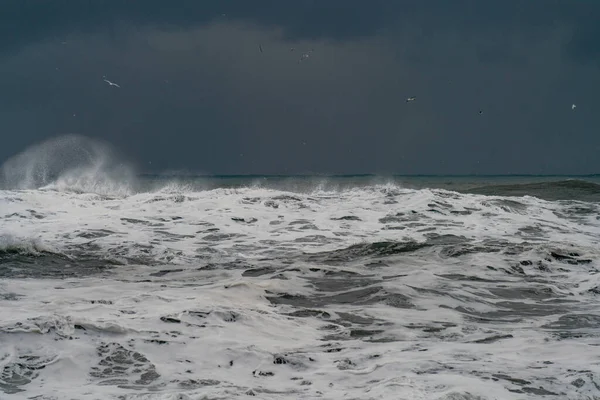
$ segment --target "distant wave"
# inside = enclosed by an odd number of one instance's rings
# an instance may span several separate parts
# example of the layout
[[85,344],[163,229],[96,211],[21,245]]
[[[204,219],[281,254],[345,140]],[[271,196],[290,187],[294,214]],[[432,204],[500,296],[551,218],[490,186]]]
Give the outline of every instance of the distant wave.
[[347,191],[365,190],[377,192],[383,190],[389,196],[401,190],[442,189],[454,192],[492,196],[532,196],[546,200],[575,200],[593,202],[600,202],[600,180],[598,176],[590,175],[568,179],[563,176],[536,176],[532,175],[488,176],[383,175],[365,174],[329,175],[325,174],[305,175],[213,175],[192,173],[183,171],[154,174],[138,174],[132,166],[122,160],[111,146],[101,141],[73,134],[53,138],[34,145],[14,156],[0,166],[0,190],[49,190],[82,194],[86,193],[112,197],[124,197],[141,193],[187,193],[226,188],[260,188],[288,192],[310,194],[322,192],[340,193]]
[[585,201],[600,201],[600,184],[578,179],[563,180],[546,182],[487,185],[465,190],[465,192],[475,194],[501,196],[532,196],[547,200],[560,200],[575,199]]

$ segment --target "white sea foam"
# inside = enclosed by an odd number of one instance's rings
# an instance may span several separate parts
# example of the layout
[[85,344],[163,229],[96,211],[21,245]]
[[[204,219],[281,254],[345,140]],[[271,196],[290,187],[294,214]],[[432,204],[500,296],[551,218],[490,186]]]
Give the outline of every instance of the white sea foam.
[[119,190],[119,179],[107,180],[100,191],[95,177],[107,175],[92,162],[89,176],[65,167],[52,179],[29,172],[12,182],[23,182],[0,191],[0,363],[0,399],[223,399],[227,398],[296,399],[431,399],[448,400],[556,398],[589,400],[600,396],[600,366],[598,359],[600,316],[597,300],[600,292],[600,225],[598,204],[460,194],[444,190],[414,190],[387,184],[350,189],[276,190],[259,186],[197,190],[185,184],[162,185],[152,191]]
[[[548,391],[565,398],[584,399],[598,394],[596,374],[600,371],[593,350],[599,343],[596,321],[576,329],[580,338],[553,340],[551,325],[558,323],[550,301],[548,313],[523,310],[526,319],[513,321],[520,311],[504,311],[495,322],[479,323],[464,317],[468,314],[484,316],[502,309],[496,280],[502,278],[507,288],[536,288],[553,291],[548,300],[565,295],[578,302],[562,315],[592,315],[597,309],[587,291],[599,285],[598,274],[591,274],[598,258],[599,221],[559,218],[564,205],[528,197],[510,200],[433,190],[411,190],[387,186],[334,192],[290,193],[258,188],[213,190],[198,192],[171,189],[116,198],[47,190],[5,191],[1,193],[4,248],[48,249],[77,258],[81,253],[107,259],[121,258],[126,264],[103,276],[62,280],[6,279],[0,288],[4,298],[0,311],[3,369],[32,382],[18,386],[26,392],[10,394],[11,398],[114,398],[122,394],[133,398],[244,398],[253,393],[260,398],[533,399]],[[332,316],[328,319],[287,317],[296,306],[270,303],[268,297],[282,294],[317,299],[322,295],[306,283],[325,275],[310,269],[368,275],[386,292],[404,295],[415,307],[390,306],[383,303],[314,305]],[[432,240],[431,233],[467,238],[470,247],[498,242],[498,251],[476,252],[452,258],[443,257],[436,247],[386,258],[380,267],[364,267],[367,259],[331,265],[305,259],[306,254],[318,254],[362,243]],[[524,263],[524,275],[506,275],[484,267],[507,268],[523,259],[542,260],[555,248],[564,249],[568,250],[593,263],[551,265],[554,282],[535,283],[540,271]],[[345,313],[365,319],[364,329],[375,331],[376,342],[363,341],[361,334],[322,341],[332,320]],[[205,268],[213,263],[245,262],[248,268],[274,265],[287,259],[293,264],[256,277],[241,275],[245,268]],[[449,274],[467,274],[483,281],[464,281],[439,278]],[[530,243],[516,258],[501,249]],[[544,305],[525,295],[523,302],[537,308]],[[287,363],[273,364],[279,354]],[[328,343],[340,351],[326,352]],[[427,326],[429,333],[413,327]],[[278,273],[285,279],[269,279]]]
[[[575,243],[584,247],[593,247],[598,244],[599,220],[590,219],[586,224],[556,216],[564,208],[560,203],[543,201],[535,198],[523,198],[504,205],[504,199],[482,196],[453,194],[444,191],[399,189],[393,204],[387,204],[386,190],[352,190],[344,192],[288,193],[265,189],[217,189],[201,192],[190,192],[169,190],[151,193],[141,193],[123,198],[103,198],[94,195],[47,191],[25,191],[18,194],[19,201],[2,200],[3,224],[2,233],[40,241],[55,248],[65,250],[90,242],[90,236],[79,234],[96,230],[101,234],[93,239],[98,255],[121,255],[134,257],[143,253],[134,247],[123,248],[122,244],[152,245],[151,255],[157,256],[175,251],[174,261],[188,262],[196,257],[201,244],[231,251],[243,244],[254,246],[252,252],[237,251],[242,257],[261,258],[274,247],[295,249],[304,252],[332,250],[362,242],[405,240],[424,241],[430,233],[462,236],[477,242],[500,240],[512,243],[526,241],[550,243]],[[3,196],[14,199],[15,193],[4,191]],[[218,240],[212,242],[210,236],[220,235]],[[321,241],[314,239],[316,235],[323,237]],[[516,203],[520,209],[511,209]]]

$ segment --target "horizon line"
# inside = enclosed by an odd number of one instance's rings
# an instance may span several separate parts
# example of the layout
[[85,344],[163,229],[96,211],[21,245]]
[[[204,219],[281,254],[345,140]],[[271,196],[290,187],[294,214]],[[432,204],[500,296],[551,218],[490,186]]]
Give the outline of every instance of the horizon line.
[[367,173],[345,174],[328,174],[322,173],[306,174],[214,174],[192,173],[181,172],[165,173],[152,173],[146,172],[138,174],[138,176],[159,177],[185,176],[190,177],[223,178],[286,178],[327,177],[337,178],[366,177],[564,177],[569,178],[596,177],[600,177],[600,173],[586,174],[387,174]]

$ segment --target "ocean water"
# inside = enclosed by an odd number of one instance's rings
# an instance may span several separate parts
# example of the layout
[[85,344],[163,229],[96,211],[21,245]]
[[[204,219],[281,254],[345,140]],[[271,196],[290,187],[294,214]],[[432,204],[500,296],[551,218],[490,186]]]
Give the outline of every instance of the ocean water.
[[298,177],[214,177],[186,175],[142,175],[115,161],[103,145],[82,138],[66,137],[37,145],[7,161],[0,170],[0,399],[395,399],[484,400],[491,399],[600,399],[600,179],[596,177],[380,177],[376,176]]

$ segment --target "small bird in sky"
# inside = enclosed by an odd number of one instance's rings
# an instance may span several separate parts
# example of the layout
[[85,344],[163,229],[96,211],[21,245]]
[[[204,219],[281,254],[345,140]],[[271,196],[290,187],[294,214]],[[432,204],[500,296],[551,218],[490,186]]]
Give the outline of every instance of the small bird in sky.
[[310,50],[302,54],[299,60],[298,59],[298,63],[300,63],[305,60],[309,58],[311,54],[311,53],[315,50],[311,49]]
[[259,44],[259,50],[262,54],[263,52],[263,50],[262,45]]
[[120,86],[119,85],[108,80],[104,77],[103,76],[103,81],[104,81],[110,85],[110,86],[114,86],[118,88],[120,88]]
[[572,109],[573,111],[576,107],[576,105],[574,104],[572,104]]
[[406,99],[406,102],[411,102],[416,100],[416,97],[414,96],[412,97],[410,97]]

